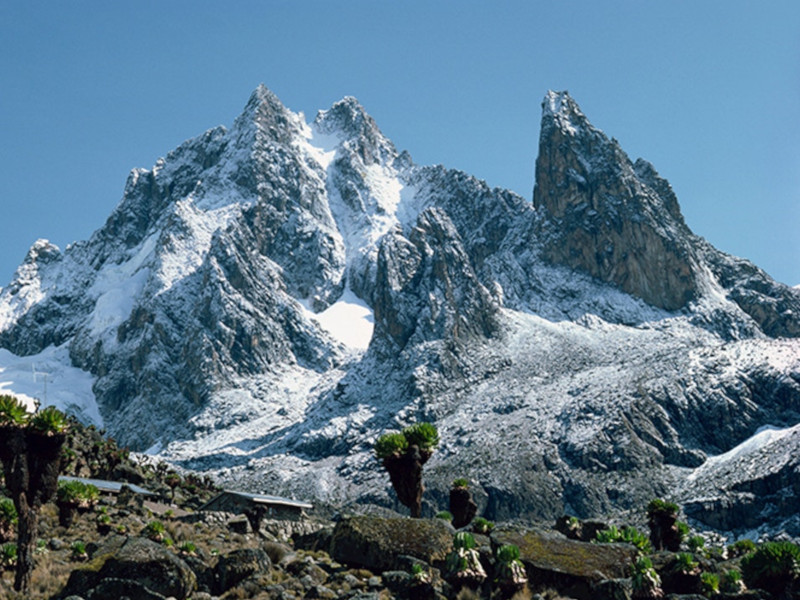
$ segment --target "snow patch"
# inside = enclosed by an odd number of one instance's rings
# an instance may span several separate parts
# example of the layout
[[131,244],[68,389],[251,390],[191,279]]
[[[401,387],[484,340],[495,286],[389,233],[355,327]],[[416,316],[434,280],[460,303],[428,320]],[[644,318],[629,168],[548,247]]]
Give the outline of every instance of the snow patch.
[[313,320],[336,340],[349,348],[356,350],[366,350],[371,340],[374,327],[374,319],[373,312],[367,304],[347,288],[339,300],[320,313],[315,314],[306,307],[307,316]]
[[40,402],[42,407],[53,406],[66,413],[74,415],[82,422],[95,425],[102,428],[103,422],[92,390],[94,376],[71,365],[67,343],[59,347],[50,346],[39,354],[21,357],[14,354],[5,349],[0,349],[0,393],[13,395],[24,401],[30,410],[34,410],[36,404]]
[[746,458],[762,451],[769,446],[800,430],[800,424],[792,427],[782,429],[770,425],[766,425],[758,429],[755,434],[730,450],[722,454],[709,457],[703,464],[692,471],[687,478],[690,482],[705,475],[709,471],[737,460]]
[[326,134],[302,120],[300,124],[302,137],[297,142],[298,146],[302,149],[319,164],[324,171],[328,169],[335,157],[337,148],[341,141],[339,137],[333,134]]

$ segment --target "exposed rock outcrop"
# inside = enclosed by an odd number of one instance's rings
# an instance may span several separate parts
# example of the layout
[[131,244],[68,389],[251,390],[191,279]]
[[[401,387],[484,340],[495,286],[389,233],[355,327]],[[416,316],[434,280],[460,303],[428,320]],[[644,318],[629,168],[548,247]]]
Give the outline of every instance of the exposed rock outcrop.
[[681,309],[698,296],[698,263],[688,239],[689,233],[669,184],[658,175],[650,164],[643,161],[632,162],[616,143],[591,125],[567,92],[549,92],[544,102],[533,204],[551,224],[545,244],[545,255],[554,262],[583,270],[593,276],[611,283],[653,305],[669,310]]

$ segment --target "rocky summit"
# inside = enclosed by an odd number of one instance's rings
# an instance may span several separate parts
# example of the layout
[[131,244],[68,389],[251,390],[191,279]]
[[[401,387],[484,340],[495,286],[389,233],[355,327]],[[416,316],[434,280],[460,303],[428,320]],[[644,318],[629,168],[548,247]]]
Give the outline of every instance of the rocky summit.
[[47,400],[105,428],[122,443],[191,469],[207,472],[226,485],[338,505],[369,503],[395,506],[396,499],[371,448],[379,434],[424,419],[438,426],[442,442],[425,468],[427,514],[445,507],[451,481],[468,477],[480,513],[492,519],[548,520],[566,513],[586,518],[638,508],[657,495],[679,501],[700,525],[736,533],[761,528],[800,536],[797,480],[800,433],[800,291],[776,282],[750,262],[718,251],[688,228],[670,185],[646,160],[634,160],[590,122],[567,92],[549,92],[544,99],[533,202],[452,169],[416,165],[408,153],[398,151],[354,98],[345,98],[308,123],[262,85],[230,128],[218,127],[182,144],[149,169],[132,170],[117,208],[91,238],[62,249],[38,240],[0,296],[0,363],[5,389],[32,397],[31,370],[49,373]]

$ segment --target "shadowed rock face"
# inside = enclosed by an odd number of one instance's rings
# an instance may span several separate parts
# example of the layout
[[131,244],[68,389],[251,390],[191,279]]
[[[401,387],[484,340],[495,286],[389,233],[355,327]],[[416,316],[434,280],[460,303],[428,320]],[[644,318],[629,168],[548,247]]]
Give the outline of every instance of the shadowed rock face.
[[591,125],[573,100],[564,92],[549,92],[544,102],[533,204],[552,225],[550,238],[545,241],[545,255],[554,262],[575,268],[615,285],[655,306],[669,310],[680,309],[697,296],[696,260],[687,239],[690,233],[684,222],[669,184],[658,176],[652,166],[644,161],[632,162],[616,143]]

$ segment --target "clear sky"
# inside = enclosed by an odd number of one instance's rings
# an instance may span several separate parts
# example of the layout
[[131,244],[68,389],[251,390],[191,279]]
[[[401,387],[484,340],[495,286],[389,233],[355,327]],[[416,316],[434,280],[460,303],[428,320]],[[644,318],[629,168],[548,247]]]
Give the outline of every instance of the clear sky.
[[219,124],[230,125],[260,82],[272,89],[291,110],[304,111],[309,119],[345,95],[355,95],[399,149],[407,149],[418,164],[445,163],[531,199],[542,97],[548,89],[568,89],[592,122],[619,141],[631,158],[645,157],[673,184],[689,227],[724,251],[750,259],[783,283],[800,284],[800,2],[789,0],[514,1],[379,0],[210,2],[177,0],[145,2],[0,0],[0,286],[5,285],[35,239],[44,237],[61,246],[87,237],[103,224],[120,199],[129,169],[150,166],[181,142]]

